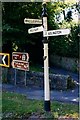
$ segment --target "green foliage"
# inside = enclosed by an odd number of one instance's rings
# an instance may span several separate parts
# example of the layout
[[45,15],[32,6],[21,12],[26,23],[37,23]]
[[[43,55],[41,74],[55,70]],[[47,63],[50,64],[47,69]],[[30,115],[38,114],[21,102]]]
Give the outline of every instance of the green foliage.
[[10,118],[10,119],[14,118],[12,119],[18,118],[23,119],[24,117],[28,117],[27,118],[31,116],[29,115],[34,115],[34,114],[39,116],[43,118],[49,119],[52,118],[50,119],[54,118],[58,118],[60,116],[64,116],[68,115],[72,117],[73,118],[78,118],[79,116],[78,105],[65,103],[61,103],[54,101],[55,102],[51,102],[51,112],[45,112],[43,108],[44,108],[43,101],[37,100],[39,101],[35,100],[31,100],[27,99],[27,97],[23,95],[17,94],[13,92],[3,92],[2,96],[3,98],[2,104],[3,104],[2,108],[3,116],[4,119]]
[[61,22],[63,23],[55,23],[55,18],[54,16],[61,12],[63,12],[65,8],[70,7],[68,6],[73,6],[72,1],[70,4],[66,4],[65,2],[65,4],[62,2],[58,2],[53,4],[48,5],[50,11],[48,12],[50,13],[49,16],[49,29],[55,30],[56,29],[64,29],[66,28],[71,29],[71,33],[69,35],[59,36],[53,37],[49,37],[50,43],[49,41],[50,54],[56,54],[61,56],[72,57],[77,57],[78,59],[79,51],[79,35],[78,37],[79,29],[79,24],[74,22],[73,20],[72,22],[71,16],[72,15],[68,14],[68,18],[63,21]]
[[65,36],[60,36],[54,37],[50,39],[50,51],[52,55],[52,53],[55,54],[62,56],[73,57],[74,57],[78,58],[79,52],[79,39],[78,32],[79,34],[79,29],[78,25],[72,22],[68,23],[69,22],[63,22],[60,26],[59,24],[60,28],[66,28],[64,27],[69,28],[71,29],[71,33],[69,35]]
[[30,67],[30,71],[41,72],[43,72],[43,70],[42,66],[39,66],[39,64],[31,64]]
[[59,36],[53,37],[49,37],[50,43],[49,41],[50,54],[56,54],[61,56],[70,57],[74,57],[78,58],[79,52],[79,35],[78,37],[79,29],[79,24],[74,22],[73,20],[72,22],[71,16],[72,15],[68,14],[68,18],[63,21],[61,22],[63,23],[55,23],[55,15],[59,14],[59,13],[64,11],[64,9],[70,6],[73,6],[72,2],[68,2],[70,3],[68,4],[65,3],[65,4],[62,2],[58,2],[56,3],[57,2],[53,3],[52,5],[50,4],[48,4],[49,20],[49,26],[48,26],[50,30],[53,29],[51,30],[59,29],[63,29],[67,28],[72,30],[71,31],[69,35]]
[[[9,52],[11,55],[12,51],[19,51],[23,52],[25,51],[30,53],[30,59],[32,61],[39,62],[41,61],[40,58],[42,59],[43,54],[42,50],[43,51],[42,41],[43,37],[42,38],[42,33],[28,34],[28,29],[32,27],[36,27],[39,25],[36,25],[24,24],[24,18],[26,18],[41,19],[42,9],[42,3],[38,2],[33,2],[27,3],[29,2],[23,3],[25,2],[21,3],[17,2],[18,3],[12,2],[6,2],[2,3],[2,26],[2,38],[3,48],[3,52]],[[71,32],[70,35],[66,36],[62,36],[52,37],[48,38],[50,39],[50,44],[49,42],[50,48],[50,54],[58,54],[62,56],[77,57],[78,57],[78,35],[77,37],[79,30],[78,25],[74,23],[74,25],[72,21],[66,22],[67,21],[63,21],[61,24],[55,23],[55,14],[56,16],[59,12],[63,12],[65,8],[69,6],[68,4],[64,4],[63,2],[56,2],[54,3],[47,3],[48,22],[48,30],[52,30],[66,28],[71,28]]]

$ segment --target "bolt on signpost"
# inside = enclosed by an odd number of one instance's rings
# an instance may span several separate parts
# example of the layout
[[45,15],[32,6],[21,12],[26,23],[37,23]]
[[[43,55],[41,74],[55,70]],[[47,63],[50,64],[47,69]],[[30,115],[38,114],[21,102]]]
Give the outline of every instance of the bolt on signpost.
[[42,17],[43,25],[43,41],[44,51],[44,55],[43,60],[44,58],[44,107],[45,111],[50,111],[50,92],[49,79],[49,70],[48,63],[49,65],[48,56],[48,37],[44,37],[44,34],[47,30],[47,14],[46,3],[43,3]]

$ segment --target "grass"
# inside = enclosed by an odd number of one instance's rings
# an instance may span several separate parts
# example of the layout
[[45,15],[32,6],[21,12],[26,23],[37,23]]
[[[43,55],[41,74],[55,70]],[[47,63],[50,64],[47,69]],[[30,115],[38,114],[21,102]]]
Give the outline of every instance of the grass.
[[[30,71],[40,72],[44,72],[44,65],[42,68],[42,65],[36,64],[34,65],[33,63],[30,67]],[[51,74],[52,72],[54,75],[55,72],[49,69],[49,73]]]
[[43,69],[41,65],[35,64],[36,65],[32,64],[30,67],[30,71],[41,72],[43,72]]
[[40,115],[44,115],[48,117],[52,117],[51,116],[55,118],[58,118],[60,116],[64,116],[68,115],[74,118],[77,118],[79,116],[78,105],[73,104],[61,103],[54,101],[55,102],[51,102],[51,110],[50,114],[47,114],[44,110],[44,102],[39,100],[40,101],[35,100],[31,100],[27,99],[27,97],[23,95],[18,94],[11,92],[5,92],[4,90],[2,97],[2,104],[3,118],[8,118],[9,120],[10,116],[12,118],[18,118],[23,116],[27,116],[25,117],[27,118],[34,113],[36,113]]

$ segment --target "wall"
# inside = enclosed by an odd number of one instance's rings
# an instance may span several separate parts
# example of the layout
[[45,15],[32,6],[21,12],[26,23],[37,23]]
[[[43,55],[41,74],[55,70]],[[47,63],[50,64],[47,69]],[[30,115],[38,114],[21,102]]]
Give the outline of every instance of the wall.
[[[38,72],[30,71],[26,72],[26,80],[25,77],[25,71],[17,70],[16,71],[16,85],[24,86],[25,84],[25,79],[26,81],[26,86],[30,87],[33,88],[31,87],[36,87],[42,89],[44,88],[44,73],[42,72]],[[74,86],[74,80],[68,75],[53,74],[50,74],[49,77],[50,87],[51,89],[62,90],[70,89],[74,87],[73,84]],[[15,69],[11,68],[5,70],[5,67],[2,72],[2,77],[3,75],[2,79],[3,77],[3,82],[5,82],[10,83],[15,85]]]
[[78,72],[78,65],[79,67],[78,63],[79,65],[78,60],[77,58],[70,58],[64,57],[53,55],[50,56],[50,61],[53,66],[56,66],[61,67],[68,70],[75,72]]

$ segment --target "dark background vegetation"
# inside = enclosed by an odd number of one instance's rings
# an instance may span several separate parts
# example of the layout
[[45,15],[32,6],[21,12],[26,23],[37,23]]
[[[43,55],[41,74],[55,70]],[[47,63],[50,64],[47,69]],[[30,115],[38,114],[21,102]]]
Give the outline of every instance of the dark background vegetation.
[[[32,3],[24,2],[26,3],[12,2],[3,2],[2,5],[2,51],[6,53],[10,53],[11,56],[12,54],[12,52],[15,51],[24,52],[28,52],[30,56],[30,62],[34,63],[39,63],[39,64],[43,62],[43,46],[42,39],[43,41],[42,32],[40,33],[28,34],[28,29],[32,27],[36,27],[41,25],[36,25],[24,24],[24,18],[40,19],[42,18],[41,13],[42,15],[42,3]],[[63,28],[71,28],[71,32],[69,35],[65,36],[49,37],[49,55],[53,54],[56,55],[64,56],[69,57],[74,57],[78,58],[79,53],[79,39],[78,35],[79,31],[79,25],[73,22],[72,21],[69,16],[69,19],[64,18],[66,19],[61,23],[55,23],[55,18],[54,16],[65,9],[65,8],[69,6],[60,2],[52,4],[50,3],[47,4],[48,22],[48,28],[49,30],[53,30]]]

